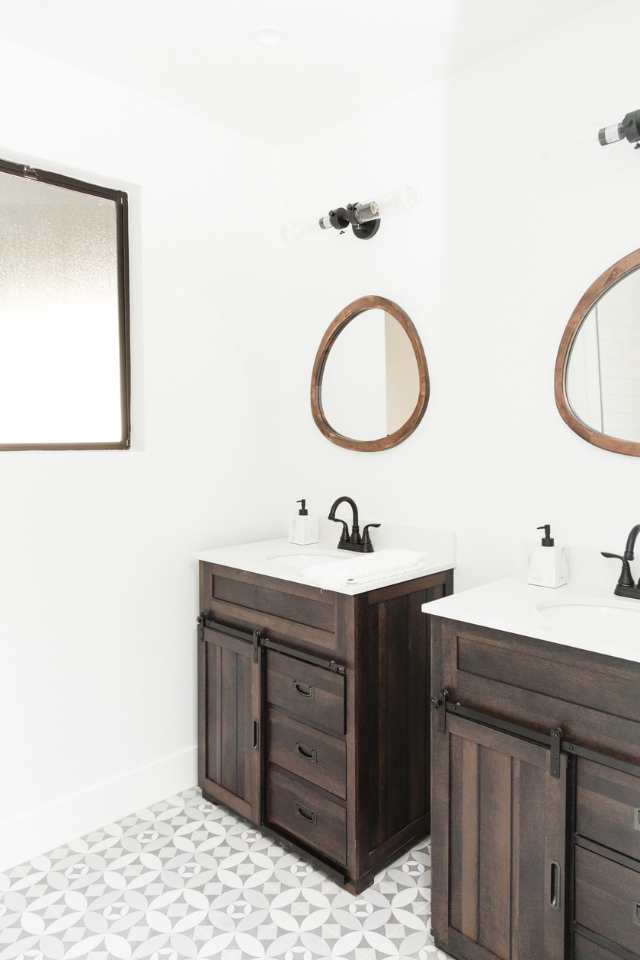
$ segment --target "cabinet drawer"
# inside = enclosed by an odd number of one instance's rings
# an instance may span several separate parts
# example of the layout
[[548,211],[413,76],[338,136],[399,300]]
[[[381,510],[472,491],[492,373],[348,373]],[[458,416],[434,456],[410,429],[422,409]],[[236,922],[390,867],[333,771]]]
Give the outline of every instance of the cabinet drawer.
[[342,639],[338,630],[338,602],[336,593],[316,588],[207,563],[200,562],[200,607],[218,620],[243,629],[268,631],[270,638],[278,642],[291,643],[314,649],[319,655],[343,656]]
[[261,585],[232,577],[225,577],[216,573],[212,589],[212,599],[218,600],[263,613],[269,614],[311,627],[330,632],[335,632],[336,617],[334,594],[303,587],[303,592],[294,584],[288,585],[286,581],[278,581],[276,586],[266,579]]
[[270,650],[267,654],[267,698],[269,703],[279,707],[305,722],[325,729],[337,734],[345,734],[345,724],[344,677],[331,671]]
[[314,849],[322,856],[344,865],[346,858],[346,809],[323,790],[302,781],[270,765],[267,772],[267,789],[266,818],[268,825],[281,829],[307,846]]
[[575,866],[576,872],[575,915],[577,923],[640,956],[640,873],[577,846]]
[[574,960],[620,960],[619,956],[613,953],[583,936],[576,934],[574,944],[574,951],[573,956]]
[[268,757],[270,761],[332,793],[344,799],[346,795],[346,750],[344,740],[330,735],[297,721],[276,709],[271,709],[268,718]]
[[577,798],[576,829],[579,834],[610,848],[640,860],[640,779],[618,770],[586,760],[579,760],[577,771]]

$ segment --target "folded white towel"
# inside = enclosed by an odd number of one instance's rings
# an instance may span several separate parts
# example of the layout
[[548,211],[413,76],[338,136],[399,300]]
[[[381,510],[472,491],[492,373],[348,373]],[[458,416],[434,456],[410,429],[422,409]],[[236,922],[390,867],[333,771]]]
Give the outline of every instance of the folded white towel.
[[318,563],[306,571],[305,578],[317,585],[327,586],[331,584],[341,585],[350,584],[359,584],[376,581],[390,574],[401,574],[408,573],[424,564],[425,554],[413,550],[395,549],[383,549],[378,552],[354,557],[348,557],[340,561]]

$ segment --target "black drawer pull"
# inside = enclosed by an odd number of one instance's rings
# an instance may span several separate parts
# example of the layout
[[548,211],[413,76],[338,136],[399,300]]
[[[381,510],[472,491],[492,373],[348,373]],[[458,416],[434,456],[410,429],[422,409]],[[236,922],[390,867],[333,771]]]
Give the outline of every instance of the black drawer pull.
[[313,812],[299,805],[296,807],[298,815],[308,822],[315,825],[317,822],[317,815]]
[[296,692],[301,696],[308,698],[313,698],[313,688],[311,685],[302,683],[297,681],[293,681]]
[[551,908],[556,910],[560,908],[561,894],[561,873],[559,863],[552,861],[551,864],[550,887],[550,904]]
[[316,763],[317,761],[317,750],[313,748],[311,749],[307,748],[301,743],[297,743],[296,747],[298,754],[304,759]]
[[633,921],[636,925],[640,926],[640,903],[635,903],[634,906],[633,917]]

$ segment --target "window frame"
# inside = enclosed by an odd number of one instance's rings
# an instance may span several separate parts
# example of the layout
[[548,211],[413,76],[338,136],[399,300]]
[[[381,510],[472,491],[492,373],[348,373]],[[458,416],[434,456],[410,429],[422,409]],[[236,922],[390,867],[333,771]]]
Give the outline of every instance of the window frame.
[[131,366],[128,213],[128,194],[124,192],[28,165],[0,159],[0,174],[9,174],[113,201],[115,205],[117,261],[119,330],[120,384],[121,435],[119,440],[106,442],[83,442],[6,444],[0,443],[0,451],[50,450],[122,450],[131,448]]

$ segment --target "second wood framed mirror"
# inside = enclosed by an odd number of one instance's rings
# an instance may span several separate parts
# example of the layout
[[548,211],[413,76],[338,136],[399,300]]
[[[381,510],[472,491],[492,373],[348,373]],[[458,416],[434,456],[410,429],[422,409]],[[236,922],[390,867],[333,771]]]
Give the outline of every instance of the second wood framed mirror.
[[430,392],[427,362],[419,335],[409,316],[397,303],[376,294],[360,298],[347,305],[336,317],[325,332],[316,355],[311,382],[311,406],[314,419],[321,432],[332,442],[347,449],[372,452],[388,449],[400,443],[413,433],[426,411]]
[[594,281],[581,298],[573,312],[562,337],[556,361],[555,374],[555,399],[560,414],[570,428],[589,443],[610,451],[640,457],[640,323],[640,250],[636,250],[617,261]]

